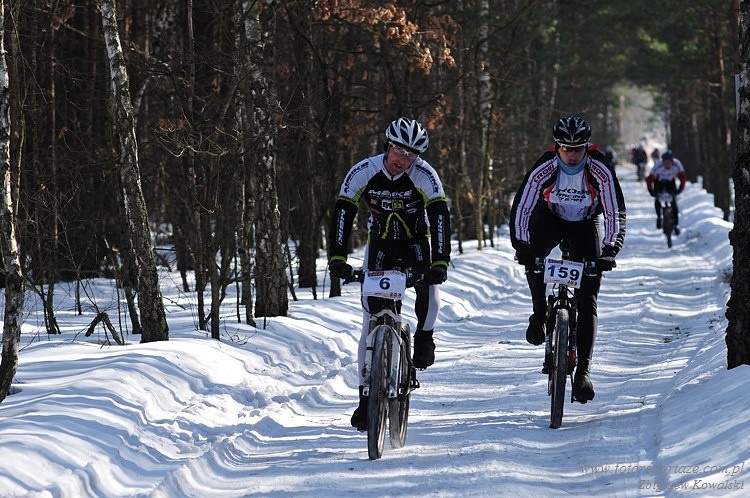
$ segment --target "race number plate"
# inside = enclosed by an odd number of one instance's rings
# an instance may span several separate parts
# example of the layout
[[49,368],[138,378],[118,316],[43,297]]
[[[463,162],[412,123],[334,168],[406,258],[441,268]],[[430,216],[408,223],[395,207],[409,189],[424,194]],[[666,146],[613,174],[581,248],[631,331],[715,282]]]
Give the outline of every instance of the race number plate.
[[580,287],[584,271],[584,267],[583,263],[579,262],[558,259],[546,258],[545,263],[544,282],[562,284],[575,288]]
[[375,271],[367,272],[364,278],[362,289],[362,295],[367,296],[378,297],[396,300],[401,300],[404,295],[406,287],[406,275],[402,272],[391,270],[385,271]]

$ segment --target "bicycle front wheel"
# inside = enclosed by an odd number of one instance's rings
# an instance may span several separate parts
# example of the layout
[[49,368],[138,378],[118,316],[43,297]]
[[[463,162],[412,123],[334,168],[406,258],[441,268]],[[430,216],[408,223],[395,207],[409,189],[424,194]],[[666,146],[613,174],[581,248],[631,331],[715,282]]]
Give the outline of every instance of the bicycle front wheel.
[[[391,446],[394,448],[400,448],[404,446],[406,438],[410,397],[410,389],[411,377],[410,372],[411,366],[409,357],[411,347],[407,330],[406,334],[402,334],[399,350],[400,354],[398,361],[398,388],[397,397],[389,399],[389,431]],[[396,361],[393,357],[391,361]]]
[[670,249],[673,245],[672,240],[672,236],[674,228],[674,223],[672,209],[671,205],[664,205],[662,209],[663,213],[663,223],[662,225],[663,231],[667,239],[667,244]]
[[370,459],[378,459],[382,456],[388,408],[388,392],[390,369],[389,360],[390,356],[389,345],[390,327],[383,325],[378,325],[373,332],[374,336],[371,367],[370,372],[370,386],[368,400],[368,423],[367,427],[368,439],[368,454]]
[[551,393],[551,406],[550,427],[555,429],[560,427],[562,423],[565,399],[565,391],[567,375],[567,365],[569,326],[569,314],[567,309],[558,309],[555,323],[553,347],[553,366],[550,373],[552,386]]

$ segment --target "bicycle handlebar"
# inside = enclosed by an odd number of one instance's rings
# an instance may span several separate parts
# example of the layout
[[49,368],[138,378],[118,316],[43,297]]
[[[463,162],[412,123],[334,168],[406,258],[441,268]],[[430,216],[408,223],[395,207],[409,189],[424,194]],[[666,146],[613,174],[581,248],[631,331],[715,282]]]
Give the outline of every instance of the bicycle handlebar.
[[[400,271],[406,274],[406,287],[413,287],[425,282],[426,282],[427,272],[425,271],[416,271],[411,268],[407,268],[403,269],[399,268],[393,268],[392,270]],[[343,279],[343,284],[347,284],[353,282],[357,282],[361,283],[364,281],[365,273],[364,269],[356,269],[351,272],[350,276]]]
[[[608,271],[616,267],[616,262],[613,262],[612,268],[603,268],[597,259],[592,261],[583,261],[584,267],[584,276],[596,276],[604,271]],[[544,272],[545,264],[545,258],[536,257],[534,262],[531,266],[532,271],[535,273],[540,273]]]

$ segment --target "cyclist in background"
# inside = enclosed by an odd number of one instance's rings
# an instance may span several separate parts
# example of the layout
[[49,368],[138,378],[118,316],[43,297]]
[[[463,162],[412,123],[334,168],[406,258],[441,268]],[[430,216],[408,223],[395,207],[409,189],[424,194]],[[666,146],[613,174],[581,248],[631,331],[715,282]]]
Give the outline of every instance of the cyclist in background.
[[616,167],[618,163],[617,155],[614,149],[611,145],[607,145],[604,152],[606,163],[612,169]]
[[[666,150],[661,157],[661,161],[657,161],[646,179],[646,185],[649,192],[655,198],[654,205],[657,218],[656,225],[657,229],[661,229],[662,225],[660,208],[659,193],[665,191],[671,194],[675,236],[681,233],[678,224],[678,208],[676,200],[676,196],[684,190],[687,180],[685,169],[679,159],[675,158],[671,150]],[[677,179],[679,182],[679,187],[676,183]]]
[[[428,133],[417,120],[402,117],[392,122],[385,131],[384,153],[363,159],[350,169],[342,183],[332,218],[329,269],[332,278],[348,278],[352,273],[352,268],[347,262],[347,245],[360,202],[364,202],[369,210],[368,231],[368,243],[365,251],[364,270],[392,270],[399,260],[418,271],[427,271],[429,284],[416,286],[415,309],[417,327],[414,337],[413,365],[421,370],[433,364],[435,347],[433,332],[439,309],[439,294],[437,286],[446,280],[451,248],[450,243],[451,230],[449,212],[441,180],[431,165],[421,157],[429,145]],[[363,322],[358,351],[360,390],[359,404],[351,419],[351,424],[359,430],[367,430],[367,397],[363,395],[363,371],[369,327],[368,303],[363,299]]]
[[642,144],[640,144],[633,150],[632,157],[633,162],[636,166],[637,170],[637,177],[638,181],[643,181],[645,177],[645,171],[646,165],[648,161],[648,156]]
[[[574,261],[596,261],[600,271],[614,268],[614,259],[622,247],[625,235],[626,212],[623,194],[614,170],[606,164],[604,155],[589,143],[591,128],[582,117],[563,117],[553,127],[554,147],[542,154],[525,176],[512,204],[510,216],[510,235],[518,263],[526,266],[526,276],[531,295],[533,310],[526,333],[526,340],[533,345],[543,345],[546,335],[546,287],[542,274],[532,271],[536,257],[545,258],[563,239],[567,239],[570,256]],[[584,403],[594,398],[595,393],[589,374],[598,321],[597,301],[601,280],[600,273],[596,276],[584,278],[581,287],[574,292],[578,301],[577,347],[579,359],[574,378],[573,395],[579,401]],[[603,213],[603,239],[599,232]]]

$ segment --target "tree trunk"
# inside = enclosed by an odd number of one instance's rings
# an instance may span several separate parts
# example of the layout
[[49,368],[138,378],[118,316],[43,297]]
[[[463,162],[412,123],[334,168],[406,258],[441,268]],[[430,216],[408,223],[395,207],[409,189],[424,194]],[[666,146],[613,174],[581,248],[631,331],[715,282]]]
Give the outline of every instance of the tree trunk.
[[120,163],[118,171],[121,183],[123,208],[129,241],[128,247],[137,277],[137,289],[142,331],[142,342],[168,340],[168,329],[151,240],[146,206],[141,186],[135,126],[126,68],[118,31],[115,0],[104,0],[100,6],[102,17],[102,28],[110,66],[112,93],[113,116],[120,142]]
[[492,116],[492,82],[489,67],[490,63],[489,50],[489,0],[481,0],[478,15],[480,24],[477,35],[478,40],[477,57],[476,65],[477,69],[477,107],[480,126],[480,148],[478,178],[476,178],[475,189],[476,196],[473,208],[476,237],[479,251],[484,247],[484,202],[490,163],[489,150],[490,125]]
[[733,273],[731,279],[731,296],[727,305],[726,315],[728,319],[727,333],[726,337],[728,365],[729,369],[745,364],[750,364],[750,309],[747,305],[750,300],[750,228],[750,51],[750,0],[741,0],[739,33],[740,49],[740,102],[737,126],[737,154],[733,175],[735,190],[736,211],[734,225],[729,235],[730,242],[734,249],[733,260]]
[[[264,62],[272,48],[263,40],[269,40],[273,37],[251,37],[260,41],[257,49],[260,59],[253,60],[251,75],[255,95],[252,111],[252,125],[258,136],[255,160],[257,186],[256,191],[256,206],[258,210],[256,218],[256,265],[255,277],[257,294],[255,316],[285,316],[288,309],[287,285],[278,204],[274,132],[275,128],[271,111],[274,105],[272,79],[265,72],[267,66]],[[249,17],[256,24],[259,33],[273,32],[272,19],[273,13],[266,9],[260,9],[259,15]]]
[[16,227],[17,219],[13,200],[10,194],[18,191],[18,187],[12,184],[19,179],[11,174],[10,149],[10,134],[11,130],[10,113],[10,93],[8,69],[6,64],[4,40],[5,36],[5,7],[4,0],[0,0],[0,172],[2,176],[3,186],[0,195],[2,202],[0,206],[0,252],[3,256],[3,268],[5,275],[5,302],[2,353],[0,360],[0,402],[6,398],[10,391],[18,366],[18,349],[23,319],[24,297],[24,290],[18,246],[16,238]]

